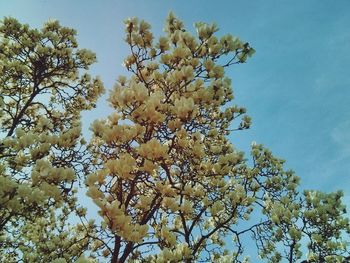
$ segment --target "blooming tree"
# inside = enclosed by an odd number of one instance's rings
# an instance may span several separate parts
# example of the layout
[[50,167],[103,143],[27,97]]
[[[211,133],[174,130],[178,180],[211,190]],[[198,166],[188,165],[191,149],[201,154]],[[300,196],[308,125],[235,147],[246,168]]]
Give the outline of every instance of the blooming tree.
[[[79,174],[87,168],[86,152],[81,134],[80,113],[95,106],[96,100],[103,90],[102,82],[97,78],[93,78],[85,72],[96,59],[93,52],[83,49],[78,49],[75,30],[62,26],[56,21],[48,21],[41,30],[32,29],[13,18],[4,18],[0,24],[0,205],[0,262],[19,262],[20,258],[26,262],[48,262],[53,259],[49,254],[63,257],[64,253],[57,253],[59,245],[63,247],[70,243],[77,243],[76,246],[81,248],[86,247],[86,239],[79,240],[77,235],[70,240],[62,237],[64,229],[68,230],[65,222],[70,212],[76,210],[76,201],[74,185]],[[76,254],[78,256],[82,253],[80,248]],[[50,243],[50,236],[56,241]],[[54,217],[60,213],[59,219]],[[66,258],[72,258],[72,253]]]
[[[251,158],[246,158],[227,137],[230,133],[250,128],[250,120],[245,108],[232,104],[234,98],[230,79],[225,76],[225,69],[235,64],[244,63],[255,51],[248,43],[230,35],[218,35],[216,24],[195,23],[196,35],[186,30],[182,22],[170,13],[166,20],[165,35],[155,40],[147,23],[134,18],[126,20],[126,41],[131,50],[124,63],[130,77],[120,76],[108,99],[115,111],[105,119],[96,120],[91,127],[93,136],[87,147],[81,135],[80,112],[95,107],[96,100],[103,90],[102,82],[85,72],[95,60],[95,55],[88,50],[78,49],[73,29],[63,27],[56,21],[50,21],[40,30],[30,28],[11,18],[5,18],[0,25],[0,262],[113,262],[249,262],[244,249],[248,238],[255,244],[261,260],[271,262],[346,262],[349,258],[349,221],[339,192],[326,194],[318,191],[298,192],[299,179],[294,173],[283,168],[283,162],[260,144],[251,144]],[[86,209],[80,207],[76,195],[79,178],[84,178],[88,195],[98,207],[99,218],[95,221],[86,219]],[[78,223],[70,218],[78,215]]]
[[115,111],[106,119],[96,120],[92,125],[93,137],[89,146],[96,170],[87,176],[88,194],[98,207],[101,218],[93,248],[97,255],[109,258],[111,262],[245,262],[243,235],[251,234],[256,243],[261,258],[276,263],[284,259],[293,263],[302,258],[301,244],[307,244],[309,262],[342,262],[347,252],[347,245],[342,235],[349,232],[349,224],[340,201],[341,193],[327,195],[319,192],[305,192],[305,196],[298,193],[299,178],[291,172],[283,170],[283,161],[275,157],[261,145],[252,144],[252,163],[248,162],[243,155],[227,138],[230,132],[249,128],[250,120],[244,108],[229,103],[234,99],[230,80],[225,75],[225,68],[235,64],[244,63],[255,51],[250,45],[231,35],[217,36],[218,29],[215,24],[195,23],[197,34],[193,35],[185,27],[171,12],[166,20],[165,35],[155,41],[148,23],[134,18],[126,20],[126,41],[130,48],[130,55],[125,58],[124,65],[131,74],[129,78],[121,75],[110,94],[109,101]]

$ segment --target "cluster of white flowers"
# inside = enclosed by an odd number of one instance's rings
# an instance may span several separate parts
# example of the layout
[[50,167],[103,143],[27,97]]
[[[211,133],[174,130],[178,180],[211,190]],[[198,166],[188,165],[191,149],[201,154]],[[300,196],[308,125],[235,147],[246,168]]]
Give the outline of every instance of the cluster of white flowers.
[[153,138],[151,140],[146,143],[140,145],[137,151],[139,155],[150,160],[153,160],[164,159],[167,157],[168,153],[168,146],[166,145],[162,145],[157,139]]
[[148,229],[148,225],[133,224],[130,216],[126,215],[124,211],[125,211],[124,206],[120,204],[116,199],[112,203],[108,203],[102,208],[105,212],[104,218],[105,222],[109,225],[111,230],[128,241],[136,243],[140,242],[147,235]]

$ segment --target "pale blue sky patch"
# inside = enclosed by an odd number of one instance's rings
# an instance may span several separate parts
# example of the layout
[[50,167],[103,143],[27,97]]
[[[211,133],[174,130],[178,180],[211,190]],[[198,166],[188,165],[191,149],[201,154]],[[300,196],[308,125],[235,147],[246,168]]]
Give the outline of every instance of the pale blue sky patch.
[[341,123],[332,130],[331,136],[334,142],[339,145],[344,155],[350,155],[350,112],[348,115],[348,119],[345,121]]

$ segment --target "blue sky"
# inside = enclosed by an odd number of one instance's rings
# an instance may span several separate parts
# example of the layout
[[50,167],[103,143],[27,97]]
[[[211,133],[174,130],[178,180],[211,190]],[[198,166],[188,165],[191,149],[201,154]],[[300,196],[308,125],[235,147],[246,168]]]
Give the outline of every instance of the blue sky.
[[[123,19],[132,16],[137,16],[151,23],[156,35],[160,35],[166,14],[171,10],[190,28],[195,21],[215,22],[219,25],[221,34],[231,33],[250,43],[257,51],[253,58],[246,64],[233,67],[226,72],[232,79],[237,104],[246,106],[250,115],[253,119],[253,127],[248,131],[234,133],[231,137],[233,144],[246,151],[251,141],[262,143],[272,150],[277,156],[287,160],[286,166],[294,170],[301,177],[302,188],[310,188],[328,191],[343,189],[346,195],[346,200],[350,205],[350,153],[350,14],[350,0],[325,1],[313,0],[304,1],[268,0],[244,1],[228,0],[224,1],[144,0],[127,1],[107,0],[94,1],[90,0],[61,1],[41,0],[0,0],[0,17],[12,16],[35,27],[39,27],[50,18],[56,18],[63,24],[77,29],[80,46],[97,52],[98,62],[93,68],[93,73],[101,76],[107,88],[111,88],[117,76],[126,72],[122,66],[122,60],[127,54],[127,48],[123,41]],[[102,97],[96,111],[84,115],[84,121],[89,122],[96,118],[105,117],[110,110]]]

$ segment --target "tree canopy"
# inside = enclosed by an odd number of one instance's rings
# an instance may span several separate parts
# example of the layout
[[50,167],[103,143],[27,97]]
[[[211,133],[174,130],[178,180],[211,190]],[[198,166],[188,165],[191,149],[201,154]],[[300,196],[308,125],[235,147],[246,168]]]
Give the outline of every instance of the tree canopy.
[[[74,184],[87,168],[88,158],[81,133],[80,112],[94,107],[98,96],[103,90],[102,82],[97,78],[92,78],[86,71],[96,59],[95,54],[88,50],[78,49],[75,30],[62,26],[56,21],[49,21],[39,30],[20,23],[15,18],[4,18],[0,26],[0,177],[0,262],[17,262],[21,259],[25,262],[35,262],[44,261],[44,254],[52,251],[59,256],[57,244],[62,240],[59,231],[68,226],[59,224],[67,215],[68,211],[75,211],[76,201]],[[59,210],[63,211],[59,218],[55,218]],[[73,237],[72,245],[77,241],[77,237]],[[55,241],[49,240],[56,237],[60,237]]]
[[[0,25],[0,201],[0,259],[9,262],[249,262],[246,246],[248,241],[255,246],[262,262],[346,262],[349,258],[349,240],[350,228],[345,206],[341,203],[342,192],[328,193],[311,190],[300,192],[300,180],[292,171],[284,169],[284,161],[276,157],[262,145],[253,143],[248,156],[234,146],[228,135],[250,128],[251,122],[245,108],[234,104],[234,96],[230,80],[225,73],[226,68],[246,62],[255,52],[249,43],[231,35],[219,35],[217,25],[200,22],[195,24],[196,34],[192,32],[171,12],[166,19],[164,36],[154,37],[147,22],[134,18],[125,21],[125,40],[131,51],[123,62],[129,76],[120,76],[109,95],[109,103],[114,110],[111,115],[94,121],[90,128],[93,134],[88,144],[81,135],[80,112],[95,108],[96,100],[104,89],[101,81],[85,72],[96,59],[91,51],[78,48],[75,30],[61,26],[57,21],[48,21],[41,30],[32,29],[12,18],[5,18]],[[83,190],[84,181],[88,196],[99,209],[94,221],[90,220],[77,195],[78,189]]]

